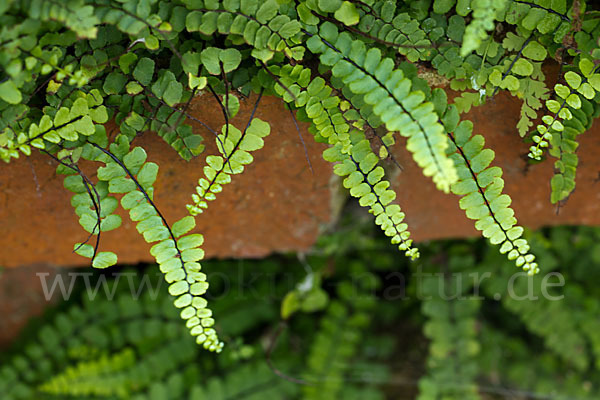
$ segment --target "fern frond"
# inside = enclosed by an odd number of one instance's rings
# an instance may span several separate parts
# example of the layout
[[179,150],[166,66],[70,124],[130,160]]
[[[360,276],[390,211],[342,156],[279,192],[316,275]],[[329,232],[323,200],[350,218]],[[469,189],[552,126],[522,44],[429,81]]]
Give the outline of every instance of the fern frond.
[[357,26],[359,33],[384,45],[397,48],[398,53],[404,56],[411,62],[422,61],[429,61],[437,52],[434,44],[431,39],[431,33],[421,28],[419,21],[413,18],[407,13],[395,14],[396,3],[390,2],[378,2],[379,8],[378,14],[367,14],[362,18]]
[[[502,391],[504,387],[518,387],[522,393],[533,394],[537,396],[552,397],[563,400],[571,399],[594,400],[600,396],[600,391],[596,382],[598,382],[598,373],[573,373],[572,369],[551,352],[543,351],[532,352],[531,343],[516,335],[510,335],[500,331],[492,324],[481,324],[481,346],[487,350],[480,354],[481,364],[485,372],[484,379],[489,382],[490,391]],[[538,363],[544,367],[533,370],[531,367],[532,359],[536,359]],[[508,347],[511,351],[507,352]]]
[[475,50],[487,39],[489,32],[495,28],[495,22],[497,15],[504,12],[509,0],[472,0],[470,6],[473,18],[466,28],[460,53],[463,57]]
[[191,387],[189,394],[189,399],[206,400],[226,400],[233,399],[256,400],[262,399],[271,400],[290,399],[299,391],[297,386],[283,379],[274,376],[272,371],[263,363],[257,362],[253,362],[236,368],[229,372],[223,378],[213,377],[202,383],[202,385],[196,384]]
[[519,1],[513,0],[508,3],[507,11],[497,19],[513,25],[517,25],[530,32],[536,30],[542,35],[549,34],[553,35],[554,42],[560,43],[571,27],[569,18],[566,14],[567,10],[567,4],[566,0],[553,1],[550,7],[548,2],[530,1]]
[[314,134],[326,139],[329,144],[334,145],[340,142],[343,153],[348,153],[351,147],[350,134],[351,127],[346,121],[340,108],[341,100],[323,78],[317,77],[311,80],[311,73],[310,69],[297,65],[293,67],[286,66],[278,70],[272,69],[281,79],[281,83],[285,88],[280,85],[274,85],[275,92],[285,101],[303,109],[312,123],[311,128]]
[[419,257],[418,249],[413,248],[407,226],[403,221],[405,216],[398,205],[390,203],[396,198],[395,192],[389,189],[391,183],[384,179],[385,172],[379,164],[379,158],[372,150],[369,142],[365,137],[364,133],[350,126],[339,109],[340,99],[332,94],[332,90],[320,76],[309,82],[311,70],[296,66],[292,68],[282,68],[278,73],[281,77],[282,84],[286,84],[289,91],[295,95],[295,99],[283,88],[275,86],[275,90],[288,102],[294,102],[296,106],[303,107],[307,116],[312,122],[317,134],[327,139],[332,146],[323,152],[324,160],[335,162],[334,173],[346,178],[343,183],[353,197],[358,198],[361,206],[368,207],[375,218],[376,223],[393,242],[412,259]]
[[222,192],[222,185],[230,183],[232,175],[241,174],[244,170],[244,166],[249,164],[254,160],[250,152],[260,149],[264,146],[263,138],[270,134],[270,125],[257,118],[251,118],[250,122],[242,132],[232,125],[223,126],[222,131],[216,140],[220,156],[210,155],[206,157],[206,165],[204,169],[205,178],[200,178],[196,189],[197,193],[192,195],[193,204],[187,205],[187,209],[192,216],[200,215],[208,206],[207,202],[216,199],[216,194]]
[[551,183],[551,202],[556,203],[567,198],[575,187],[575,173],[578,160],[575,151],[578,145],[576,137],[587,130],[591,125],[593,119],[598,115],[599,107],[592,101],[600,90],[600,74],[594,64],[586,58],[581,58],[579,65],[580,76],[577,72],[571,71],[565,72],[565,79],[568,86],[556,84],[554,90],[557,96],[557,100],[548,100],[545,105],[554,115],[546,115],[542,117],[543,124],[537,125],[537,132],[532,138],[536,145],[530,147],[529,157],[540,160],[543,153],[542,149],[551,144],[550,155],[559,159],[555,164],[555,168],[558,172],[553,176]]
[[57,395],[112,396],[124,396],[128,391],[125,376],[118,374],[124,370],[133,367],[136,361],[134,351],[128,348],[115,354],[102,356],[96,360],[81,362],[72,367],[68,368],[65,372],[55,376],[40,386],[40,391],[49,394]]
[[[307,362],[308,371],[306,377],[307,381],[315,383],[303,387],[303,400],[336,399],[345,386],[344,374],[351,370],[352,360],[359,348],[363,330],[368,327],[370,319],[370,311],[374,305],[374,299],[348,281],[344,281],[337,287],[341,298],[330,303],[322,320],[316,336],[312,342]],[[361,268],[361,273],[374,278],[372,274]],[[360,293],[355,293],[358,288]]]
[[185,25],[188,32],[198,32],[209,36],[217,33],[227,35],[236,43],[243,42],[252,47],[251,55],[257,59],[266,62],[272,59],[276,52],[280,52],[290,59],[301,60],[304,54],[304,47],[296,45],[294,37],[300,32],[301,26],[299,21],[279,12],[280,4],[274,0],[268,0],[262,3],[257,0],[249,0],[241,2],[229,1],[219,2],[214,4],[188,0],[182,1],[191,12],[187,13]]
[[[501,267],[503,263],[498,261],[494,254],[488,254],[484,261],[477,267],[480,273],[490,272],[492,278],[483,284],[483,288],[487,296],[492,297],[498,293],[504,293],[509,284],[513,293],[518,293],[518,296],[502,295],[502,304],[507,310],[520,319],[530,332],[534,333],[542,339],[546,347],[557,355],[565,362],[582,372],[589,367],[590,355],[584,350],[587,345],[582,322],[578,316],[586,307],[581,296],[583,292],[576,282],[572,282],[568,303],[548,300],[544,293],[549,293],[542,283],[544,276],[522,277],[516,279],[509,269]],[[527,299],[533,301],[523,301],[527,292]],[[542,257],[540,261],[546,261]]]
[[101,22],[98,17],[95,7],[81,0],[67,3],[57,1],[50,4],[45,4],[44,0],[31,0],[22,2],[14,2],[20,3],[20,7],[32,20],[51,21],[56,21],[62,24],[70,30],[76,33],[78,37],[92,39],[96,37],[98,28]]
[[[169,293],[176,298],[174,302],[176,307],[182,309],[181,316],[186,321],[186,325],[199,344],[212,351],[220,351],[224,345],[219,340],[213,325],[212,311],[207,308],[207,302],[202,296],[208,288],[205,274],[200,272],[201,266],[199,262],[204,256],[204,252],[200,247],[203,243],[203,237],[199,234],[184,235],[195,227],[195,219],[190,216],[182,218],[170,227],[153,202],[153,184],[157,177],[158,165],[146,161],[147,156],[143,148],[137,147],[130,151],[128,142],[123,135],[117,138],[118,145],[113,143],[108,151],[96,145],[88,145],[85,158],[105,163],[105,167],[98,169],[98,179],[108,183],[108,192],[122,194],[121,205],[125,210],[129,210],[130,219],[137,223],[136,228],[148,243],[159,242],[151,248],[150,252],[155,258],[169,286]],[[101,253],[94,258],[94,267],[105,268],[117,262],[117,257],[112,252],[100,258]],[[91,245],[83,244],[79,253],[86,256],[92,254]]]
[[[541,160],[542,153],[541,149],[548,146],[548,143],[554,133],[560,134],[564,129],[563,121],[573,119],[572,112],[581,108],[582,104],[582,97],[589,100],[594,98],[600,86],[600,74],[597,74],[593,63],[587,59],[582,59],[580,63],[580,69],[582,64],[588,75],[583,77],[573,71],[568,71],[564,76],[567,83],[568,87],[559,83],[555,85],[554,90],[558,100],[547,100],[546,107],[555,115],[546,115],[542,117],[543,124],[537,125],[537,130],[539,134],[535,134],[532,138],[536,145],[530,148],[529,157],[537,160]],[[593,81],[588,83],[588,77]],[[588,124],[586,120],[584,126]]]
[[6,126],[0,134],[0,157],[4,162],[9,162],[11,158],[19,158],[19,152],[30,156],[32,148],[41,149],[46,149],[63,141],[75,142],[103,134],[105,128],[101,125],[108,121],[107,109],[103,104],[103,97],[98,89],[94,89],[88,94],[78,91],[63,101],[60,107],[49,106],[44,108],[44,115],[35,122],[30,122],[18,130],[13,126]]
[[555,163],[555,174],[551,180],[551,191],[550,202],[555,203],[565,200],[575,188],[576,168],[578,164],[578,157],[575,153],[578,146],[577,136],[584,132],[591,127],[594,118],[598,116],[600,109],[597,104],[591,102],[585,99],[581,99],[581,108],[579,109],[570,111],[572,118],[568,120],[563,121],[563,130],[558,132],[552,132],[552,136],[549,141],[551,146],[548,154],[559,159]]
[[457,167],[459,181],[451,187],[453,193],[461,196],[460,207],[465,211],[468,218],[476,220],[475,226],[493,244],[501,244],[500,250],[501,254],[508,253],[509,260],[515,260],[515,264],[532,275],[538,273],[539,269],[533,254],[529,253],[530,247],[526,240],[522,238],[523,228],[515,224],[514,212],[510,206],[511,200],[509,196],[502,193],[504,182],[501,176],[503,171],[497,167],[489,167],[495,155],[492,150],[483,148],[485,141],[481,135],[472,136],[472,122],[464,121],[456,125],[457,118],[451,116],[458,112],[450,106],[444,118],[449,137],[452,143],[449,152]]
[[[143,57],[138,59],[136,55],[129,60],[120,62],[120,72],[116,72],[113,79],[121,81],[105,88],[113,100],[118,99],[118,111],[115,116],[115,120],[119,125],[121,134],[127,135],[131,140],[146,130],[153,130],[183,158],[189,161],[193,157],[199,155],[204,149],[202,136],[193,133],[191,126],[183,123],[187,119],[199,121],[186,111],[196,92],[206,86],[206,78],[201,82],[190,81],[190,91],[185,90],[184,86],[171,71],[162,69],[156,70],[156,64],[151,58]],[[192,64],[184,55],[181,62],[185,72],[194,68]],[[148,103],[141,101],[144,96],[148,97]],[[187,100],[183,108],[176,106]],[[197,65],[194,74],[198,74]]]
[[400,250],[405,252],[406,256],[412,259],[418,258],[419,254],[418,249],[413,247],[407,224],[403,222],[405,215],[401,210],[400,206],[390,203],[396,198],[396,193],[389,189],[390,183],[383,179],[384,171],[382,167],[377,165],[379,158],[372,152],[369,142],[362,133],[355,131],[350,154],[343,153],[340,145],[336,145],[324,151],[324,159],[331,162],[338,162],[334,167],[334,173],[345,178],[343,183],[353,197],[358,198],[360,205],[370,207],[370,212],[376,217],[375,222],[391,240],[393,244],[397,244]]
[[477,316],[482,301],[472,298],[468,298],[471,284],[462,284],[468,281],[467,277],[473,266],[473,258],[454,253],[448,264],[440,267],[441,272],[424,274],[424,279],[418,283],[422,288],[423,300],[421,309],[427,320],[423,328],[424,335],[431,341],[427,363],[428,373],[419,380],[419,395],[416,400],[468,399],[473,400],[480,400],[476,379],[478,374],[477,356],[480,351],[477,329]]
[[402,71],[394,68],[393,60],[382,57],[380,49],[372,48],[367,52],[364,42],[354,39],[347,33],[338,34],[336,26],[326,22],[321,26],[319,35],[313,35],[307,43],[310,50],[320,54],[321,63],[332,67],[333,76],[346,86],[353,95],[349,100],[358,107],[363,104],[372,105],[372,113],[377,116],[380,122],[376,124],[367,119],[374,127],[383,123],[389,131],[398,131],[404,136],[408,137],[407,149],[412,152],[415,160],[426,176],[431,176],[439,189],[447,192],[456,179],[456,172],[452,163],[444,153],[448,145],[443,126],[439,123],[432,104],[425,101],[425,95],[420,91],[411,91],[411,81],[405,77]]
[[[75,172],[75,175],[67,175],[64,180],[64,187],[68,190],[75,193],[71,199],[71,204],[79,218],[79,223],[90,235],[87,240],[82,243],[75,243],[74,252],[92,260],[92,266],[101,267],[112,265],[108,260],[116,259],[116,255],[111,252],[98,252],[101,232],[113,230],[119,227],[122,221],[120,216],[113,213],[118,205],[118,200],[113,196],[108,196],[108,183],[101,181],[94,185],[70,158],[70,164],[58,159],[62,166],[66,166],[68,173]],[[96,243],[93,247],[86,242],[96,234]]]
[[[111,398],[143,389],[176,369],[178,365],[190,363],[197,354],[198,348],[190,337],[182,334],[185,330],[178,321],[177,313],[168,296],[153,296],[147,292],[139,298],[133,298],[127,284],[115,287],[112,295],[101,291],[93,298],[85,296],[82,305],[74,305],[60,312],[51,320],[38,329],[21,354],[0,367],[0,388],[6,400],[21,400],[54,397],[83,397],[94,393],[103,399],[102,393]],[[131,283],[144,285],[148,275],[140,281],[132,279]]]

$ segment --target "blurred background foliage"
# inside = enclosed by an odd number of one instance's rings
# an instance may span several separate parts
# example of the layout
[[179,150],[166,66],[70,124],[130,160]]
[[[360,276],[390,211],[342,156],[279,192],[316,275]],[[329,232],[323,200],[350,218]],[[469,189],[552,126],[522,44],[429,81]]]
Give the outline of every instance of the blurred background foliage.
[[416,399],[420,400],[511,399],[600,399],[600,296],[597,284],[600,272],[600,229],[587,227],[555,227],[527,234],[544,270],[536,277],[527,277],[482,239],[424,243],[420,260],[412,262],[403,257],[355,206],[351,206],[336,228],[322,236],[311,253],[280,255],[261,260],[208,261],[204,265],[210,284],[209,296],[221,335],[228,345],[220,356],[202,352],[181,323],[156,266],[121,267],[95,273],[91,288],[77,281],[74,295],[30,324],[10,349],[0,355],[0,391],[2,400],[33,399],[149,399],[153,400],[298,399]]

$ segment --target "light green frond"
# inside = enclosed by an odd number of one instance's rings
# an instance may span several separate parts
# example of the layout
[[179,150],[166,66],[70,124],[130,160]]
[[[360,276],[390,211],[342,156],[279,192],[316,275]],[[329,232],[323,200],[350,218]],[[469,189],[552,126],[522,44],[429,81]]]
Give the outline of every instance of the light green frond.
[[196,193],[192,195],[193,204],[186,205],[188,210],[192,216],[200,215],[208,206],[208,201],[216,200],[216,195],[222,191],[224,185],[231,182],[232,175],[240,174],[244,171],[244,167],[254,161],[250,152],[261,149],[264,145],[264,138],[270,134],[270,124],[254,117],[243,132],[230,124],[222,127],[222,133],[216,137],[217,148],[221,154],[220,156],[210,155],[206,157],[206,164],[203,171],[205,176],[199,179]]
[[326,23],[321,26],[319,34],[312,37],[307,43],[312,52],[321,53],[321,62],[332,67],[332,74],[356,96],[349,99],[358,108],[362,102],[370,105],[373,113],[379,118],[379,125],[384,124],[389,131],[397,131],[408,138],[407,147],[413,154],[415,160],[426,176],[431,176],[439,189],[447,192],[456,179],[456,173],[453,163],[446,157],[445,150],[448,145],[443,126],[439,123],[432,104],[424,100],[425,96],[420,90],[411,90],[411,80],[405,77],[403,71],[395,68],[392,59],[381,57],[381,52],[377,49],[370,49],[368,53],[364,42],[352,39],[347,33],[339,34],[335,26]]

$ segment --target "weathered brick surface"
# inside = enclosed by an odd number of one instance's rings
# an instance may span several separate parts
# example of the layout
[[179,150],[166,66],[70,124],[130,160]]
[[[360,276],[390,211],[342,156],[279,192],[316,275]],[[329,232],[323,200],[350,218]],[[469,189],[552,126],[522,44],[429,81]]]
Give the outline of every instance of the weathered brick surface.
[[[271,123],[272,133],[265,140],[265,148],[254,152],[255,160],[242,175],[234,176],[233,180],[198,219],[197,231],[206,235],[205,249],[208,257],[261,257],[275,251],[305,250],[312,245],[321,227],[332,219],[330,190],[331,166],[320,157],[324,145],[315,143],[306,130],[306,125],[300,125],[314,174],[310,170],[303,146],[290,113],[277,98],[264,97],[255,115]],[[0,252],[0,265],[11,267],[41,262],[64,266],[86,265],[88,260],[72,253],[73,244],[86,238],[87,233],[82,230],[70,205],[71,194],[64,189],[62,183],[63,177],[55,175],[55,163],[44,155],[37,154],[1,166],[0,185],[0,243],[4,251]],[[155,186],[155,202],[169,222],[187,215],[186,206],[202,172],[204,155],[216,153],[215,139],[209,131],[198,124],[194,127],[203,133],[207,147],[204,154],[191,162],[182,161],[173,150],[154,134],[146,134],[135,140],[135,144],[143,146],[149,154],[148,159],[160,165],[159,176]],[[102,233],[101,249],[116,251],[122,263],[151,262],[149,248],[126,215],[122,214],[123,226],[115,231]],[[222,122],[222,115],[210,96],[205,96],[192,104],[192,114],[217,130]],[[246,101],[233,123],[242,128],[246,125],[254,102]],[[94,168],[83,168],[94,178]]]
[[[265,148],[255,152],[255,160],[241,176],[236,176],[199,219],[197,230],[205,235],[207,257],[260,257],[272,252],[308,249],[314,242],[320,230],[334,218],[331,184],[332,168],[320,158],[324,146],[313,142],[303,123],[300,127],[314,174],[310,170],[302,143],[290,114],[276,98],[263,98],[256,115],[271,122],[273,132],[266,140]],[[86,260],[71,253],[73,243],[86,238],[69,204],[70,194],[62,186],[62,177],[55,174],[53,161],[40,154],[1,166],[0,183],[0,265],[11,267],[39,263],[67,266],[86,265]],[[526,160],[527,147],[515,131],[520,102],[501,93],[492,102],[473,110],[466,116],[474,122],[476,133],[484,134],[488,145],[496,151],[495,164],[503,168],[507,191],[512,197],[519,223],[532,228],[554,224],[600,224],[598,181],[600,158],[599,124],[580,137],[580,163],[576,190],[559,213],[549,202],[549,180],[552,174],[552,161],[528,167]],[[472,221],[466,219],[454,196],[441,193],[425,178],[402,146],[396,146],[395,153],[404,170],[393,179],[398,195],[398,201],[406,212],[410,229],[416,241],[476,235]],[[155,201],[169,221],[173,221],[186,214],[185,206],[201,173],[204,156],[189,163],[182,160],[155,135],[146,134],[135,141],[148,150],[150,160],[161,166],[155,192]],[[125,217],[122,228],[102,235],[101,249],[116,251],[123,263],[150,262],[149,247],[137,233],[133,224]],[[192,114],[216,129],[222,124],[222,113],[208,95],[193,102]],[[240,127],[245,126],[254,101],[244,101],[235,123]],[[204,155],[215,153],[214,138],[206,129],[196,125],[206,138],[207,149]],[[94,169],[86,168],[92,177]]]

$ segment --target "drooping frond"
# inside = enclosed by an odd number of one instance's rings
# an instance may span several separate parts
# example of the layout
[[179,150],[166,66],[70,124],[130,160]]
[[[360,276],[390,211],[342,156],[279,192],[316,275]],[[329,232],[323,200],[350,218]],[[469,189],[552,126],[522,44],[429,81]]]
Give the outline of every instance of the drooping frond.
[[210,155],[206,157],[206,165],[204,169],[204,177],[199,179],[196,194],[192,195],[193,204],[186,206],[192,217],[201,214],[208,206],[207,201],[215,200],[216,194],[222,191],[223,185],[231,182],[232,175],[241,174],[244,170],[244,166],[249,164],[254,160],[250,152],[260,149],[264,146],[263,138],[270,134],[270,124],[253,117],[243,132],[232,125],[223,126],[222,132],[216,139],[217,146],[221,156]]
[[[369,211],[374,215],[376,224],[380,226],[386,235],[411,259],[418,258],[418,250],[412,246],[407,224],[403,222],[405,215],[398,204],[391,204],[396,197],[396,193],[390,189],[390,183],[384,177],[385,171],[379,164],[379,158],[372,150],[369,142],[365,137],[364,132],[351,125],[339,109],[340,99],[332,93],[332,89],[326,85],[323,79],[318,77],[308,83],[310,70],[299,67],[279,71],[283,84],[290,84],[289,89],[294,98],[286,92],[282,94],[285,101],[292,102],[299,107],[303,107],[307,116],[313,123],[315,133],[324,138],[333,146],[323,152],[324,160],[336,163],[334,173],[345,178],[343,182],[344,187],[349,190],[351,195],[359,199],[359,204],[364,207],[369,207]],[[275,86],[276,90],[283,91],[282,86]]]
[[439,123],[432,104],[426,101],[422,91],[411,91],[411,80],[406,78],[401,70],[394,68],[393,59],[383,57],[380,50],[376,48],[367,50],[364,41],[354,39],[346,32],[339,33],[334,24],[324,23],[320,28],[319,33],[312,36],[307,43],[310,50],[320,55],[320,61],[331,68],[333,76],[346,86],[352,95],[349,99],[356,106],[362,108],[363,104],[372,108],[371,112],[377,118],[365,118],[374,127],[384,124],[388,131],[396,131],[408,138],[407,149],[412,152],[415,160],[423,169],[424,175],[432,177],[439,189],[447,192],[456,179],[456,173],[452,163],[444,153],[448,145],[443,126]]

